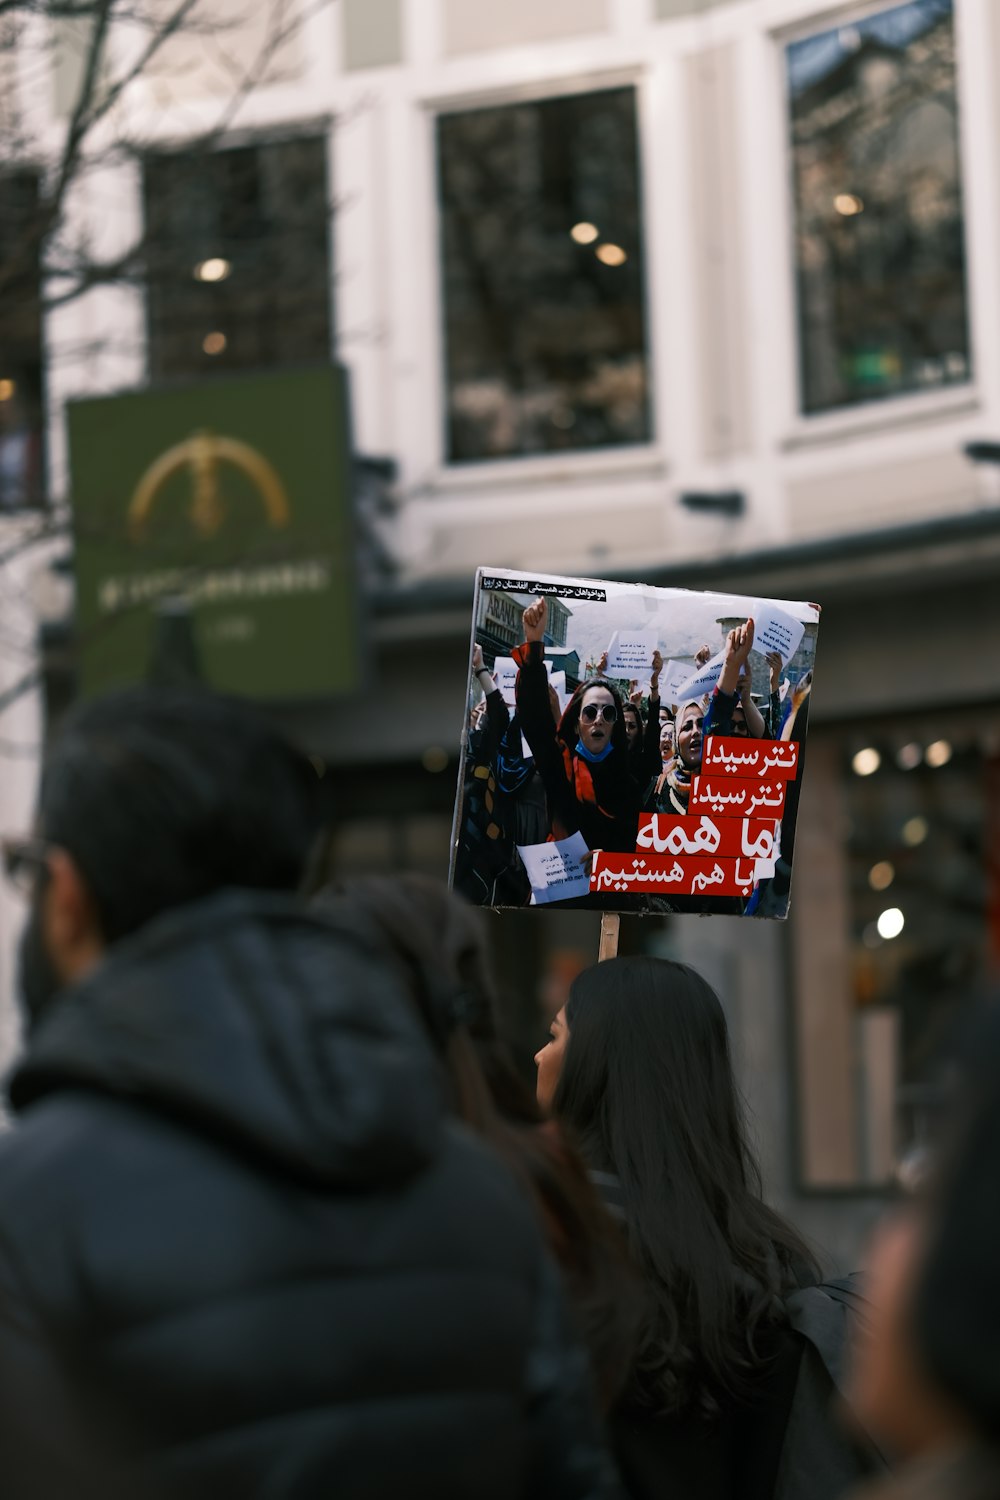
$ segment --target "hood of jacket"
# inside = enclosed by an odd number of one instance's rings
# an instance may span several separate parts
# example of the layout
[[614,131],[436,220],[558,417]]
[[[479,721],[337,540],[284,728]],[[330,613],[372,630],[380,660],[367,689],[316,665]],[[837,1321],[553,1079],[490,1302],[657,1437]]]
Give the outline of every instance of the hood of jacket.
[[444,1123],[445,1100],[438,1068],[400,982],[365,942],[286,896],[228,890],[203,902],[167,913],[112,948],[91,975],[63,992],[37,1027],[9,1082],[10,1105],[18,1113],[56,1092],[80,1088],[116,1096],[318,1184],[372,1184],[411,1176],[435,1155]]

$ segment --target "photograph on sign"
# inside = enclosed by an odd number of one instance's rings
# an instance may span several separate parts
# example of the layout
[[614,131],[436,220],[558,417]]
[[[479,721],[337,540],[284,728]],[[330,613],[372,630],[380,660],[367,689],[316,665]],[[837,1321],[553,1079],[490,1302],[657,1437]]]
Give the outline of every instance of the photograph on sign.
[[816,604],[484,568],[477,573],[468,688],[452,849],[451,882],[470,902],[496,908],[550,905],[639,915],[693,913],[784,919],[787,915],[819,618]]

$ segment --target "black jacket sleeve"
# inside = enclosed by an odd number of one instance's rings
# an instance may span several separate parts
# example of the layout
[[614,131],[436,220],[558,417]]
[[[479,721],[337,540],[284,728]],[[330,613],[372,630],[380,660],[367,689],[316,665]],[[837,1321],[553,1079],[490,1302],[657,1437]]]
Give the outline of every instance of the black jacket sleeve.
[[571,1331],[558,1275],[546,1255],[541,1263],[536,1302],[535,1335],[527,1372],[529,1447],[525,1500],[551,1500],[555,1495],[568,1500],[624,1500],[615,1466],[606,1447],[591,1385],[590,1371],[585,1354]]
[[548,796],[558,801],[565,797],[568,782],[555,732],[555,727],[548,696],[548,678],[545,670],[543,648],[539,641],[518,646],[513,654],[519,666],[516,688],[517,715]]
[[723,692],[720,688],[716,687],[711,697],[704,717],[703,728],[703,741],[711,735],[724,736],[731,734],[733,713],[737,702],[737,695]]
[[659,716],[660,710],[660,696],[649,696],[646,720],[643,727],[642,752],[638,778],[643,786],[647,786],[650,780],[660,774],[662,763],[659,746],[660,724]]
[[72,1373],[72,1351],[64,1349],[33,1311],[22,1292],[5,1254],[0,1248],[0,1452],[3,1456],[3,1500],[125,1500],[172,1500],[151,1478],[135,1473],[122,1434],[112,1435],[111,1422],[104,1423],[92,1388],[88,1393],[87,1410],[83,1410],[83,1385]]

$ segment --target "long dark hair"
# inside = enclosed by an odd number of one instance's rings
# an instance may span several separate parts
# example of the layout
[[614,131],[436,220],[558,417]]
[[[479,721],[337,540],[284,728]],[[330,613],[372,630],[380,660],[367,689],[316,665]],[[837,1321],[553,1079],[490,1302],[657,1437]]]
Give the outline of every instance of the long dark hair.
[[342,887],[326,886],[315,898],[320,910],[368,937],[396,965],[442,1063],[455,1115],[494,1149],[534,1203],[550,1247],[563,1271],[602,1402],[608,1408],[627,1380],[632,1365],[642,1308],[639,1284],[629,1264],[620,1232],[601,1202],[574,1147],[553,1123],[544,1121],[534,1095],[516,1069],[496,1024],[497,997],[481,914],[438,881],[415,873],[392,877],[356,877]]
[[588,677],[576,687],[557,726],[557,736],[571,751],[575,751],[579,735],[579,721],[585,695],[591,688],[605,688],[611,695],[617,711],[616,720],[612,727],[611,742],[614,748],[624,754],[629,748],[624,722],[624,704],[622,696],[615,683],[602,676]]
[[750,1148],[732,1068],[727,1028],[720,1001],[706,981],[688,966],[649,956],[612,959],[583,971],[574,982],[566,1008],[569,1037],[554,1104],[555,1113],[574,1129],[591,1167],[616,1174],[620,1181],[629,1245],[644,1278],[649,1308],[636,1371],[636,1396],[660,1412],[715,1415],[723,1401],[745,1395],[762,1360],[756,1338],[763,1325],[783,1319],[780,1298],[791,1286],[819,1279],[819,1267],[795,1231],[762,1202],[760,1172]]

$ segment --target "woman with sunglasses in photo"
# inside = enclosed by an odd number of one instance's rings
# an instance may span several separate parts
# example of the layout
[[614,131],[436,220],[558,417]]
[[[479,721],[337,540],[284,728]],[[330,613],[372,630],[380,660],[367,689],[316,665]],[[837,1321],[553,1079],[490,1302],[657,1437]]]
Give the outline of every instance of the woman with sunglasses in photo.
[[[590,678],[576,689],[558,724],[554,724],[549,705],[543,646],[548,607],[543,597],[523,611],[525,642],[512,653],[519,666],[516,694],[518,717],[546,792],[553,839],[560,839],[580,831],[589,848],[631,852],[636,846],[638,819],[645,786],[658,767],[659,755],[655,736],[649,739],[654,764],[644,781],[637,777],[630,761],[622,698],[613,683],[601,677]],[[651,716],[658,720],[658,674],[654,672],[651,682]]]

